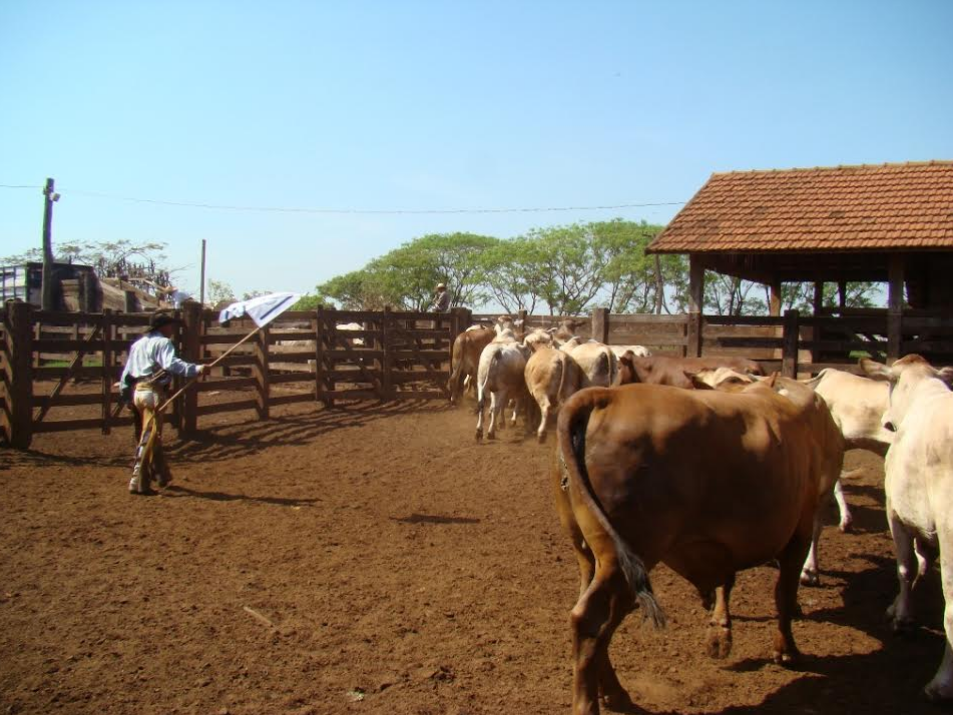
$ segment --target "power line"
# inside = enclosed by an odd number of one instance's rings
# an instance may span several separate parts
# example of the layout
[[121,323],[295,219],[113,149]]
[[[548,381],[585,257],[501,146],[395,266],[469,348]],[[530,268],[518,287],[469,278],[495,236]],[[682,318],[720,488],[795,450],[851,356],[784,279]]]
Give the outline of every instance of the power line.
[[[672,206],[684,205],[685,201],[669,202],[653,202],[579,206],[523,207],[435,209],[354,209],[256,206],[180,201],[124,196],[98,192],[66,188],[60,190],[60,194],[66,194],[134,203],[213,210],[244,212],[317,214],[330,215],[441,215],[531,213],[608,210]],[[17,186],[0,184],[0,188],[43,188],[31,186]]]
[[39,185],[16,185],[0,184],[0,188],[13,189],[42,189],[43,187]]

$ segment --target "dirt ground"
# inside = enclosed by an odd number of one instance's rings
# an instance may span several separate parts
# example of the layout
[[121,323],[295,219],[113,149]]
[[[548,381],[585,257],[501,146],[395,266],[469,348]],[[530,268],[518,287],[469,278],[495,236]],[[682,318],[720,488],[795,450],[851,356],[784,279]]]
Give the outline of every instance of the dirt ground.
[[[550,449],[509,430],[497,443],[475,445],[469,412],[423,403],[326,410],[302,405],[276,410],[273,420],[259,423],[246,413],[209,418],[201,440],[170,445],[175,482],[162,496],[135,498],[126,492],[132,437],[124,430],[107,437],[91,431],[38,436],[31,452],[0,451],[0,713],[416,713],[569,713],[571,671],[568,614],[577,593],[576,563],[553,510],[547,472]],[[733,597],[734,651],[727,661],[712,661],[703,653],[707,618],[693,589],[663,567],[652,578],[671,623],[655,633],[630,616],[612,643],[621,682],[648,713],[934,713],[919,695],[942,656],[941,601],[936,577],[918,589],[924,627],[909,639],[892,636],[882,615],[896,592],[891,541],[883,518],[882,459],[852,452],[847,465],[863,471],[845,487],[855,515],[855,534],[826,528],[822,548],[823,587],[800,590],[805,618],[795,624],[795,635],[808,660],[800,671],[785,670],[770,661],[774,621],[772,568],[743,572]]]

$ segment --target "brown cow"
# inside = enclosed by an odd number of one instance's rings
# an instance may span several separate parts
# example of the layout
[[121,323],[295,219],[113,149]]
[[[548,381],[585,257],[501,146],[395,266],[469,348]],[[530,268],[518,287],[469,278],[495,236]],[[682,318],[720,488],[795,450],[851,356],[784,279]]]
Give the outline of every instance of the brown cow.
[[455,403],[463,398],[465,378],[469,377],[470,384],[475,384],[481,354],[483,350],[496,336],[496,332],[493,328],[480,327],[460,333],[456,338],[453,345],[451,355],[451,375],[448,381],[448,389],[451,403]]
[[633,361],[637,375],[637,383],[667,385],[689,389],[694,387],[691,375],[707,368],[730,367],[742,373],[757,375],[764,375],[763,368],[755,361],[743,358],[725,357],[710,357],[688,358],[665,356],[652,356],[648,357],[635,357]]
[[775,594],[779,623],[773,654],[778,662],[792,662],[798,654],[791,631],[801,567],[809,549],[824,464],[815,434],[819,401],[809,388],[794,382],[787,397],[779,394],[767,383],[758,383],[739,393],[682,390],[653,385],[584,389],[565,403],[558,420],[558,463],[552,475],[561,521],[571,537],[580,567],[581,595],[571,614],[574,658],[573,714],[593,715],[599,712],[599,693],[611,707],[627,707],[631,701],[612,670],[608,650],[612,634],[628,612],[638,604],[657,625],[664,618],[650,586],[649,571],[661,561],[695,585],[704,596],[715,592],[709,653],[724,658],[732,645],[728,603],[736,572],[777,558],[781,564]]

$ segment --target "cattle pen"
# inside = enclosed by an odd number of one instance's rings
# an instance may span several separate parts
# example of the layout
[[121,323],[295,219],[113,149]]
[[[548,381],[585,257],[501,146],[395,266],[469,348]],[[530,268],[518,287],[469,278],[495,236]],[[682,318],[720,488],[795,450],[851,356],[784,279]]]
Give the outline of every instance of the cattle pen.
[[[286,313],[225,361],[174,405],[169,419],[183,437],[195,433],[203,416],[248,410],[267,420],[272,407],[295,403],[318,403],[328,406],[356,401],[446,400],[451,346],[456,335],[475,321],[493,321],[496,315],[475,315],[463,308],[444,314],[384,311],[349,311],[324,308]],[[691,313],[676,315],[617,315],[600,308],[588,315],[574,317],[580,335],[611,344],[641,344],[659,355],[750,357],[787,376],[810,375],[830,366],[851,369],[857,353],[890,360],[909,352],[931,355],[953,353],[953,321],[924,311],[832,310],[808,317],[792,310],[781,316],[716,316]],[[9,445],[27,449],[35,433],[95,429],[105,433],[132,420],[119,407],[117,382],[129,345],[148,325],[149,314],[45,312],[21,302],[10,302],[0,316],[0,434]],[[250,321],[233,321],[229,328],[220,325],[214,312],[186,303],[175,342],[185,360],[206,362],[214,359],[253,328]],[[527,328],[554,326],[567,318],[519,313]],[[82,407],[84,414],[59,420],[60,407]]]

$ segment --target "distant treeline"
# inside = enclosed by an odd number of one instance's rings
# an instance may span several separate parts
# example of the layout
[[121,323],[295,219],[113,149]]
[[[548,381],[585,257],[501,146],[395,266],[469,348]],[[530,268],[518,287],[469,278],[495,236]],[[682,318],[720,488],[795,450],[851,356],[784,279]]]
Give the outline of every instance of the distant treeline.
[[[612,313],[681,313],[686,309],[688,289],[688,258],[680,255],[646,255],[645,248],[664,227],[648,223],[617,220],[532,229],[526,235],[508,239],[466,233],[430,234],[415,239],[353,271],[320,284],[296,306],[303,310],[323,303],[344,309],[379,310],[388,304],[397,310],[426,310],[432,303],[436,283],[446,283],[454,305],[478,309],[500,309],[512,313],[524,309],[530,313],[569,315],[585,313],[595,307],[607,307]],[[766,286],[708,272],[705,291],[705,313],[726,315],[767,314],[769,295]],[[784,284],[784,307],[811,311],[813,284]],[[875,283],[849,283],[848,303],[853,306],[871,306],[876,292]],[[833,305],[836,286],[829,283],[824,300]]]

